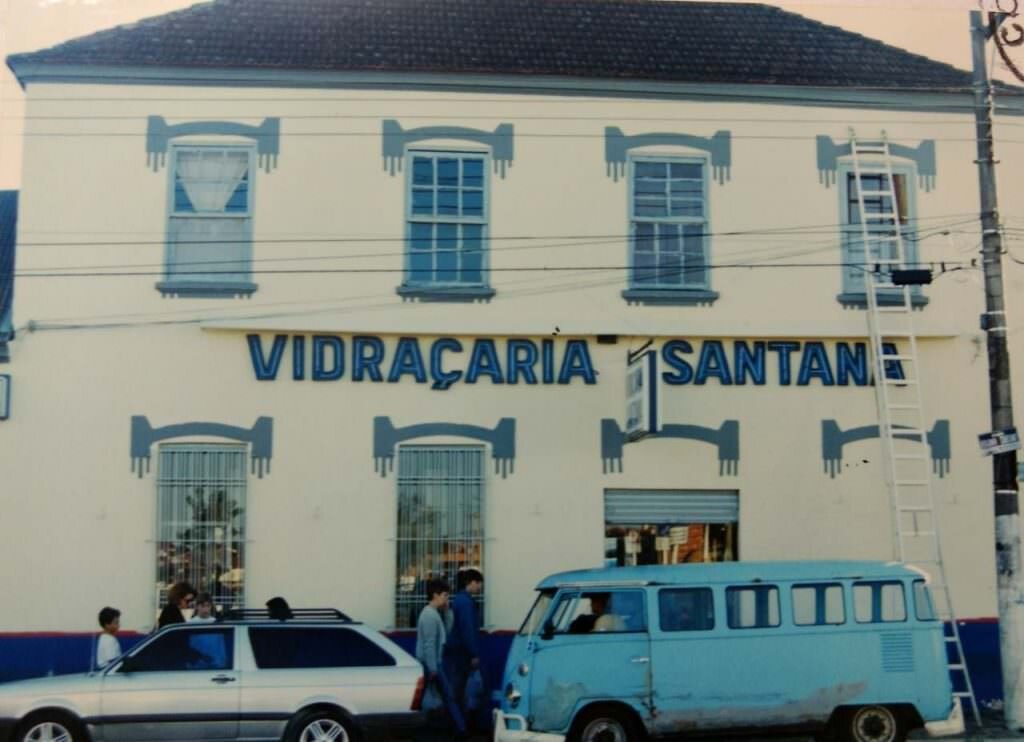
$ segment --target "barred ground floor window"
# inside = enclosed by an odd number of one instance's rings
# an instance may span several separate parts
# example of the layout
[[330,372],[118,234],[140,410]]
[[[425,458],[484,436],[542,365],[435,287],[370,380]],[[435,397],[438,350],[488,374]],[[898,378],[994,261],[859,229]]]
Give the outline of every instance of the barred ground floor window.
[[199,592],[209,592],[217,610],[244,606],[245,584],[245,518],[247,479],[247,449],[245,445],[196,444],[167,444],[159,447],[157,482],[157,560],[156,588],[157,612],[166,602],[167,590],[176,582],[187,581]]
[[[438,577],[448,580],[454,591],[460,569],[472,567],[483,572],[484,548],[484,446],[447,446],[413,445],[399,447],[398,454],[397,582],[395,596],[395,628],[415,627],[418,615],[426,600],[425,588],[427,580]],[[481,593],[481,615],[484,615]]]
[[610,566],[626,566],[696,562],[734,561],[738,559],[738,492],[732,491],[667,490],[616,490],[605,490],[605,565]]

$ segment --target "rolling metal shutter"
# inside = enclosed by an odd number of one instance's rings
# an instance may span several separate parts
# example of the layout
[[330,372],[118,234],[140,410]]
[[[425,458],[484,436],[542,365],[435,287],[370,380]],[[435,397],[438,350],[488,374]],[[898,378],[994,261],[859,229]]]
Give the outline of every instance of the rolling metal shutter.
[[611,489],[605,491],[605,523],[623,525],[700,523],[738,523],[738,492],[733,490],[712,491],[698,490],[639,490]]

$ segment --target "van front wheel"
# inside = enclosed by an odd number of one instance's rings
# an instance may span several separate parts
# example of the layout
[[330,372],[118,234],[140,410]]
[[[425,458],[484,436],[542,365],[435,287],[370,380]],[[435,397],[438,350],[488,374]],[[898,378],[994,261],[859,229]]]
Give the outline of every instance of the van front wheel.
[[611,707],[598,707],[584,711],[572,724],[572,730],[568,738],[570,742],[638,742],[644,739],[643,732],[632,715],[627,711]]
[[845,733],[844,737],[847,742],[903,742],[906,738],[906,729],[901,716],[888,707],[882,706],[865,706],[853,710],[846,716]]

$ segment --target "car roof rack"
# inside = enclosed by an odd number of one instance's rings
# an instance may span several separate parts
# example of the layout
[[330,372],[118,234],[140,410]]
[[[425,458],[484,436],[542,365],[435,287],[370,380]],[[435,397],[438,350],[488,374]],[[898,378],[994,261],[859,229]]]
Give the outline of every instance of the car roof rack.
[[298,620],[311,620],[338,621],[350,623],[356,623],[348,615],[335,608],[290,608],[291,616],[285,619],[271,617],[267,608],[235,608],[224,611],[221,616],[221,620],[226,621],[253,620],[275,620],[283,622]]

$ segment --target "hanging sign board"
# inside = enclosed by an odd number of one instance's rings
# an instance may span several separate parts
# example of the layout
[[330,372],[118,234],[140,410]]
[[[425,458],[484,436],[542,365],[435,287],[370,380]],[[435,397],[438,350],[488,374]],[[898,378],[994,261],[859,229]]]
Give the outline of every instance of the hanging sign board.
[[0,374],[0,420],[4,420],[9,419],[11,379],[10,375],[6,375]]
[[657,374],[657,350],[647,350],[630,356],[628,360],[626,379],[626,412],[625,433],[627,440],[633,441],[657,432],[660,428],[660,416]]
[[1002,431],[995,431],[979,435],[979,442],[983,455],[990,455],[1004,453],[1021,449],[1020,437],[1016,428],[1010,428]]

